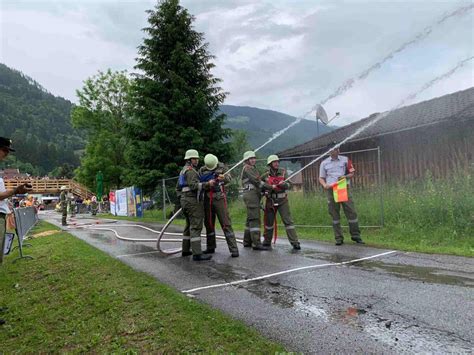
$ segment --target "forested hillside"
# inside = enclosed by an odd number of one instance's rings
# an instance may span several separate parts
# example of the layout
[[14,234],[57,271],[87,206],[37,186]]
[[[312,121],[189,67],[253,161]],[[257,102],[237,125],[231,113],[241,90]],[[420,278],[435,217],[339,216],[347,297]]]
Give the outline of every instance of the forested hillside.
[[7,164],[12,167],[17,166],[23,170],[36,175],[45,174],[65,164],[77,166],[79,161],[76,151],[84,148],[84,141],[77,130],[73,129],[70,122],[70,114],[72,103],[66,99],[52,95],[32,79],[20,72],[0,63],[0,135],[12,138],[16,151],[15,156],[8,159]]

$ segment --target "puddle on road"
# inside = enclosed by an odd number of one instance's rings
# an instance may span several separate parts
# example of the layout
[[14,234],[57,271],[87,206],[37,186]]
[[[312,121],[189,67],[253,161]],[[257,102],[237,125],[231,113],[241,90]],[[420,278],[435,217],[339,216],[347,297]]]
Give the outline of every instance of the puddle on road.
[[114,235],[110,236],[99,233],[90,233],[88,236],[94,239],[96,239],[104,242],[107,244],[111,245],[115,245],[117,244],[117,240]]
[[[399,278],[436,284],[452,285],[468,287],[474,287],[474,275],[465,272],[457,271],[455,272],[438,268],[426,267],[409,265],[395,264],[389,264],[379,261],[366,260],[351,264],[353,266],[367,271],[384,272]],[[333,254],[328,254],[313,250],[308,250],[301,253],[304,257],[317,260],[323,260],[336,263],[352,260],[347,255]]]
[[372,300],[372,304],[358,305],[348,299],[334,298],[330,299],[326,297],[307,295],[300,290],[289,286],[283,285],[278,281],[266,280],[265,282],[248,284],[240,286],[261,299],[269,302],[283,309],[292,310],[302,313],[309,318],[313,317],[318,321],[340,324],[354,328],[358,331],[365,332],[378,341],[382,342],[397,351],[441,353],[468,353],[473,347],[470,341],[460,338],[454,333],[436,329],[423,324],[418,324],[415,319],[407,319],[404,315],[390,313],[381,317],[373,307],[379,300]]
[[356,267],[370,271],[387,272],[396,277],[411,280],[424,282],[428,283],[460,286],[469,287],[474,287],[474,275],[462,272],[454,272],[437,268],[413,266],[411,265],[387,264],[380,261],[365,261]]
[[200,277],[206,277],[219,283],[226,282],[231,282],[237,280],[246,279],[251,277],[251,270],[231,264],[216,262],[218,261],[213,260],[203,263],[197,263],[190,260],[191,256],[186,258],[180,257],[170,258],[166,261],[180,268],[180,271],[188,272],[189,274],[196,275]]
[[339,263],[347,261],[354,259],[346,255],[338,254],[333,254],[325,253],[314,250],[305,250],[301,253],[304,257],[312,259],[321,261],[322,260],[334,263]]

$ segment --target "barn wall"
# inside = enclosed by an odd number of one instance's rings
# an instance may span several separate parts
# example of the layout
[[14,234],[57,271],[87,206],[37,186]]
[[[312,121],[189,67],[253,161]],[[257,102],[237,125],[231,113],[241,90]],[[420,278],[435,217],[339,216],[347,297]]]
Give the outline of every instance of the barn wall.
[[[342,147],[342,151],[350,151],[374,148],[380,145],[381,155],[381,169],[384,182],[389,183],[401,183],[418,179],[425,177],[428,171],[434,178],[447,178],[454,173],[466,173],[474,167],[474,120],[456,124],[439,124],[434,126],[410,130],[347,144]],[[378,178],[377,151],[371,151],[351,154],[347,154],[352,161],[356,169],[356,175],[353,180],[353,187],[373,188],[378,184]],[[318,187],[319,169],[320,161],[303,171],[303,183],[305,191],[311,191]],[[307,164],[313,158],[305,158],[301,160],[303,164]],[[317,154],[321,151],[315,151],[308,154]]]

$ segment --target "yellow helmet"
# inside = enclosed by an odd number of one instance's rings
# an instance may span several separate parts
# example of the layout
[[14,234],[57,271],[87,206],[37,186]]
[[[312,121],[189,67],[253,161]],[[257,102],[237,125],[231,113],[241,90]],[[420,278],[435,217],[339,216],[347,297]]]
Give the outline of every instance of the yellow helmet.
[[255,152],[253,151],[246,151],[243,156],[243,159],[246,160],[250,159],[251,158],[256,158]]
[[62,185],[64,186],[61,186],[60,190],[63,191],[68,190],[68,187],[66,185]]
[[276,155],[270,155],[269,157],[268,155],[267,161],[267,165],[269,165],[273,162],[275,161],[279,161],[279,157]]
[[206,167],[210,170],[214,170],[217,167],[218,163],[218,159],[215,155],[211,154],[207,154],[204,158],[204,163]]
[[199,159],[199,155],[197,150],[191,149],[189,150],[187,150],[185,154],[184,160],[188,160],[194,158],[195,158]]

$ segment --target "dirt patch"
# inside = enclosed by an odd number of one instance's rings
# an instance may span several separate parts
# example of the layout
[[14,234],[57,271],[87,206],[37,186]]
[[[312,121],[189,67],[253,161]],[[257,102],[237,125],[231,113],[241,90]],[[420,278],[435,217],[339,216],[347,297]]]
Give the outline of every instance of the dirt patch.
[[36,238],[41,237],[48,236],[62,232],[59,230],[48,230],[43,232],[31,235],[30,238]]

